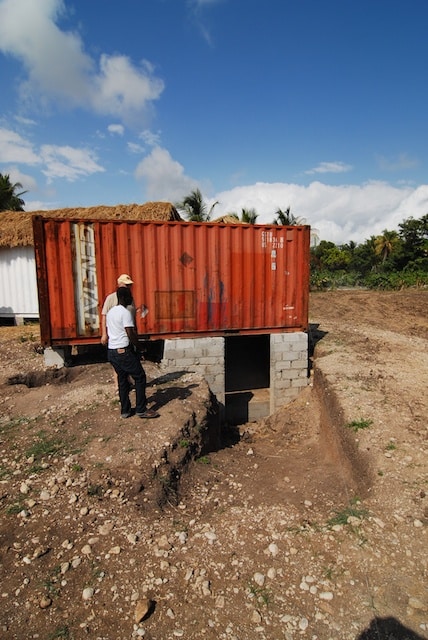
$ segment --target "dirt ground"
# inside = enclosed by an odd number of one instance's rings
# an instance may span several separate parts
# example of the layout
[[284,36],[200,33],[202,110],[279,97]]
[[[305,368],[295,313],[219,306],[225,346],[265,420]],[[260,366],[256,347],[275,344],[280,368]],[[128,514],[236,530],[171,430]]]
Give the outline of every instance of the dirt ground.
[[[37,325],[0,328],[0,638],[52,640],[56,638],[118,640],[141,637],[146,639],[271,640],[306,638],[313,640],[428,639],[428,476],[427,471],[428,291],[379,292],[336,291],[311,294],[309,339],[314,352],[308,386],[296,400],[264,420],[234,429],[223,427],[219,441],[213,418],[215,405],[205,382],[192,373],[170,374],[155,362],[146,362],[151,404],[162,414],[158,420],[120,419],[112,369],[100,358],[56,372],[44,370]],[[206,451],[206,436],[214,430],[210,444],[216,451]]]

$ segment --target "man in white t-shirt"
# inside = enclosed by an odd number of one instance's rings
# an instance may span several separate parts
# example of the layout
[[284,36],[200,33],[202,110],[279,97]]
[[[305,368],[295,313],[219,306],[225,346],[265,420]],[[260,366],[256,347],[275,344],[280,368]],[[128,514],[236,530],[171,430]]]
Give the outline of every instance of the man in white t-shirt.
[[132,410],[129,395],[131,387],[129,380],[130,375],[134,380],[136,395],[136,401],[135,414],[141,418],[154,418],[159,417],[159,413],[147,408],[146,387],[146,375],[141,363],[141,350],[132,315],[128,308],[132,301],[132,295],[129,288],[121,286],[117,290],[118,304],[110,309],[106,316],[106,324],[108,336],[108,360],[116,371],[118,380],[119,396],[121,407],[121,418],[129,418],[132,414]]
[[[101,313],[102,333],[101,340],[101,344],[107,345],[108,341],[106,322],[106,317],[109,310],[118,304],[117,292],[115,291],[106,296]],[[117,279],[117,287],[126,287],[131,288],[133,281],[128,274],[121,274]],[[131,296],[131,304],[128,306],[133,316],[135,327],[136,310],[134,302]]]

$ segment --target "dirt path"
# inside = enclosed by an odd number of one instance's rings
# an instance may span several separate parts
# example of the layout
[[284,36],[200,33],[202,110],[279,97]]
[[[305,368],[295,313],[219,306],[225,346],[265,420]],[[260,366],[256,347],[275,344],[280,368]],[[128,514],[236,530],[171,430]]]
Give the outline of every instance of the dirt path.
[[[240,427],[240,442],[195,460],[182,482],[180,502],[160,510],[153,501],[144,501],[144,486],[134,501],[136,486],[147,482],[141,475],[142,459],[149,449],[154,460],[188,414],[203,413],[208,393],[192,376],[165,384],[157,365],[148,364],[153,401],[160,406],[162,422],[156,427],[119,421],[111,371],[104,363],[80,368],[71,383],[29,389],[22,385],[1,387],[1,526],[1,589],[0,638],[98,638],[113,640],[143,637],[155,640],[184,639],[272,640],[300,638],[350,640],[428,638],[427,470],[428,292],[385,293],[340,291],[312,294],[310,310],[311,338],[316,344],[312,382],[297,400],[264,421]],[[41,356],[37,354],[37,329],[0,329],[0,362],[3,377],[42,370]],[[135,621],[147,605],[149,609],[143,621]]]

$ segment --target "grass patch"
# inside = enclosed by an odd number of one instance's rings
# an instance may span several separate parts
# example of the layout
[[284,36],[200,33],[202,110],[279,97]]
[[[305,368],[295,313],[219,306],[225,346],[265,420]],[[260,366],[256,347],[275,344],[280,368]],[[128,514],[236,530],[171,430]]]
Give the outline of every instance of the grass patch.
[[34,342],[38,339],[32,334],[34,333],[31,333],[27,334],[23,334],[19,337],[19,341],[22,343],[30,342]]
[[0,434],[8,434],[16,428],[26,426],[38,419],[36,418],[19,417],[6,422],[0,426]]
[[25,509],[25,507],[23,503],[19,502],[16,502],[6,507],[6,513],[9,515],[16,515],[18,514]]
[[354,498],[348,506],[339,511],[335,511],[335,515],[328,520],[327,526],[331,527],[335,525],[344,525],[348,524],[348,517],[355,517],[361,519],[365,518],[368,514],[367,510],[360,506],[360,501],[358,498]]
[[27,458],[33,457],[36,460],[41,460],[42,458],[60,454],[64,452],[66,446],[64,441],[59,438],[49,438],[45,431],[39,431],[37,435],[37,440],[26,450],[25,454]]
[[11,474],[12,473],[10,469],[7,468],[2,465],[0,465],[0,480],[4,480],[9,478]]
[[103,497],[104,493],[104,489],[101,485],[95,484],[88,486],[87,493],[87,495],[92,497],[96,497],[100,499]]
[[270,591],[266,587],[257,585],[252,582],[248,583],[248,590],[250,595],[257,600],[258,603],[268,607],[272,600],[272,595]]
[[390,442],[386,445],[385,449],[388,451],[393,451],[397,449],[396,443]]
[[211,462],[209,456],[202,456],[198,458],[196,458],[196,462],[200,464],[209,465]]
[[355,420],[351,422],[346,424],[345,427],[350,429],[355,433],[361,430],[367,429],[368,428],[372,426],[373,422],[372,420],[367,420],[361,419],[358,421]]
[[47,638],[47,640],[56,640],[60,638],[69,639],[72,637],[70,633],[69,627],[67,625],[63,625],[61,626],[56,628]]

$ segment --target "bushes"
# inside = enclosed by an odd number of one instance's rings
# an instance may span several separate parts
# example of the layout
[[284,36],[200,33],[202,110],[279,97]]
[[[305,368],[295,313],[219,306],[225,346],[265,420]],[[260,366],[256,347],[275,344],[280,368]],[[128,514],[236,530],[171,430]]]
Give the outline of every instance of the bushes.
[[425,271],[415,271],[405,270],[397,272],[372,272],[364,277],[360,274],[356,272],[337,271],[333,272],[324,270],[311,272],[310,285],[311,290],[329,290],[339,288],[345,288],[362,287],[370,289],[385,290],[399,290],[407,288],[422,288],[428,286],[428,273]]
[[392,290],[398,290],[411,287],[421,288],[428,286],[428,273],[421,271],[412,271],[404,270],[399,272],[381,273],[372,273],[365,277],[365,284],[369,289]]

